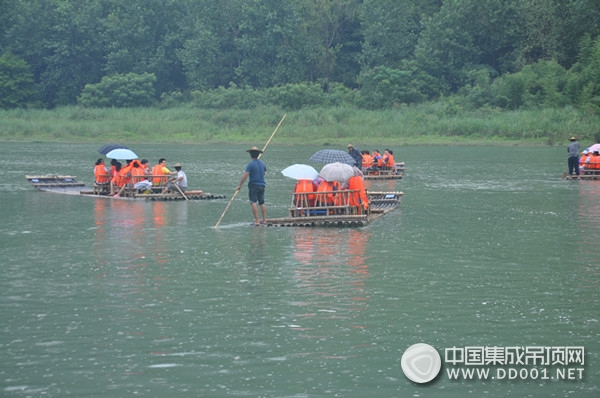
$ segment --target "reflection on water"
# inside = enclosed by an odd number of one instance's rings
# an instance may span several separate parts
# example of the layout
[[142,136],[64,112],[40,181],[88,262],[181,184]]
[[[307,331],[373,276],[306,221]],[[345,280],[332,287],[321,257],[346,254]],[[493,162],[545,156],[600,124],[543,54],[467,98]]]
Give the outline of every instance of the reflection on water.
[[[371,181],[369,190],[400,190],[407,193],[400,208],[362,229],[252,228],[246,195],[237,197],[219,230],[212,228],[229,201],[142,202],[101,200],[36,192],[27,186],[22,175],[39,173],[39,163],[57,174],[79,172],[90,179],[89,165],[97,158],[97,144],[61,151],[64,145],[9,144],[1,168],[0,279],[1,336],[0,395],[10,397],[66,396],[167,397],[211,396],[330,397],[396,396],[459,397],[466,396],[597,397],[599,368],[598,315],[600,216],[600,181],[561,181],[564,152],[548,148],[413,148],[397,155],[411,166],[403,180]],[[583,345],[586,349],[585,381],[504,380],[451,382],[446,377],[422,387],[404,378],[399,363],[403,349],[421,341],[441,348],[453,345]],[[164,157],[184,161],[189,177],[211,192],[224,193],[236,185],[247,160],[243,147],[148,145],[140,150],[152,158]],[[319,148],[274,146],[264,155],[269,167],[269,210],[273,216],[286,214],[291,182],[277,172],[294,162],[307,159]],[[39,159],[38,165],[22,159]]]
[[577,181],[580,185],[579,194],[578,219],[580,220],[579,227],[579,235],[577,239],[578,245],[577,256],[581,258],[581,262],[584,266],[586,272],[591,277],[581,281],[582,288],[589,289],[589,299],[590,305],[598,305],[600,302],[595,294],[597,287],[592,281],[597,280],[600,275],[600,183],[597,181]]
[[[369,268],[366,257],[366,249],[371,233],[366,230],[309,230],[300,228],[293,231],[294,240],[293,253],[294,260],[293,277],[294,284],[289,295],[295,299],[290,303],[298,309],[295,316],[304,319],[303,325],[298,325],[297,330],[309,331],[315,329],[315,324],[324,320],[344,320],[342,327],[362,328],[361,312],[366,310],[369,298],[366,281],[369,277]],[[309,333],[304,337],[312,337]]]

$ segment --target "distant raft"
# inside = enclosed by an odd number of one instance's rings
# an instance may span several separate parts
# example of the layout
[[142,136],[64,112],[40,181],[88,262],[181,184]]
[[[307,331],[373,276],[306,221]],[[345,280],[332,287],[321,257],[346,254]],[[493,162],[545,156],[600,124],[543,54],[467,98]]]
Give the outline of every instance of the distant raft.
[[[336,204],[315,206],[309,204],[308,195],[314,195],[314,193],[295,193],[293,198],[288,217],[266,219],[266,225],[273,227],[320,227],[353,228],[365,226],[398,207],[404,194],[403,192],[368,192],[369,206],[366,210],[359,206],[352,206],[350,201],[341,198]],[[320,192],[316,195],[352,195],[353,191]]]
[[362,171],[364,175],[364,180],[385,180],[402,179],[404,175],[405,169],[405,165],[404,161],[399,163],[396,163],[394,168],[384,167],[363,167]]
[[202,200],[225,199],[226,195],[215,195],[198,190],[188,190],[184,192],[185,197],[177,192],[162,194],[161,192],[164,187],[161,186],[143,190],[127,187],[121,197],[115,198],[109,195],[109,188],[108,184],[95,184],[92,188],[78,181],[75,176],[63,175],[54,175],[32,176],[27,175],[26,178],[36,189],[46,192],[75,195],[90,197],[120,200],[174,201],[190,199],[188,200]]

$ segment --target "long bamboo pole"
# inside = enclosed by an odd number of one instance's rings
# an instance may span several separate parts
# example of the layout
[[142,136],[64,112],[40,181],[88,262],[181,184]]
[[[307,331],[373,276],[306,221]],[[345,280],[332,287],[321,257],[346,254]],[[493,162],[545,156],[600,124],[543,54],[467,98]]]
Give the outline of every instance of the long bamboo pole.
[[[282,118],[264,146],[261,154],[259,154],[258,158],[260,158],[265,151],[267,147],[276,133],[283,122],[286,116],[286,114],[284,114]],[[237,195],[239,192],[239,188],[238,190],[237,188],[229,202],[219,219],[215,225],[214,228],[218,228],[218,227],[224,216],[227,211],[231,205],[234,199]]]

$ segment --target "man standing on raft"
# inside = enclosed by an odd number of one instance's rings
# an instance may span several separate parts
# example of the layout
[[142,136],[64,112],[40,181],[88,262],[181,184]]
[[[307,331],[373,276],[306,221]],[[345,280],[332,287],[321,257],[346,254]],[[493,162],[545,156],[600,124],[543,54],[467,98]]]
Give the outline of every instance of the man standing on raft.
[[570,137],[570,143],[567,148],[568,154],[568,172],[569,178],[573,178],[573,172],[579,178],[580,174],[579,165],[579,150],[580,146],[575,136]]
[[[252,160],[247,165],[244,173],[236,190],[241,190],[242,185],[249,176],[248,188],[249,190],[249,198],[254,218],[254,226],[258,226],[266,223],[266,206],[264,202],[264,194],[266,185],[264,177],[267,169],[265,163],[258,158],[263,152],[255,146],[248,150]],[[258,206],[260,206],[262,217],[262,221],[259,221],[259,215]]]

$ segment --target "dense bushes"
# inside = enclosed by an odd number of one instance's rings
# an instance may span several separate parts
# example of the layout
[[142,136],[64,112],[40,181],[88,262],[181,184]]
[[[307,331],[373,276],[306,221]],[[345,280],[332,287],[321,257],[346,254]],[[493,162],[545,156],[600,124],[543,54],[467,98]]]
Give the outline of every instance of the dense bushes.
[[85,107],[138,107],[149,106],[154,103],[155,93],[154,85],[156,81],[156,77],[154,74],[146,73],[141,74],[130,73],[105,76],[98,84],[87,84],[78,99],[78,103]]
[[[359,77],[360,88],[351,89],[340,83],[294,83],[260,89],[240,88],[233,84],[215,89],[184,92],[178,90],[155,97],[157,77],[151,73],[131,73],[106,76],[97,84],[86,84],[77,100],[83,107],[140,107],[157,105],[166,108],[188,104],[207,109],[246,109],[274,105],[286,110],[296,110],[306,107],[321,107],[349,105],[366,109],[390,109],[406,104],[415,104],[431,100],[437,93],[446,91],[441,81],[417,68],[415,64],[407,61],[399,68],[379,66],[364,70]],[[600,37],[595,39],[584,36],[576,63],[568,70],[554,61],[541,61],[527,65],[517,72],[500,75],[490,66],[476,65],[462,71],[466,83],[457,93],[436,99],[446,102],[446,108],[458,112],[462,109],[497,108],[509,110],[565,107],[571,106],[594,113],[600,114]],[[35,86],[27,65],[23,60],[7,52],[0,59],[0,108],[8,108],[34,105],[36,98]],[[453,98],[450,103],[443,98]]]

